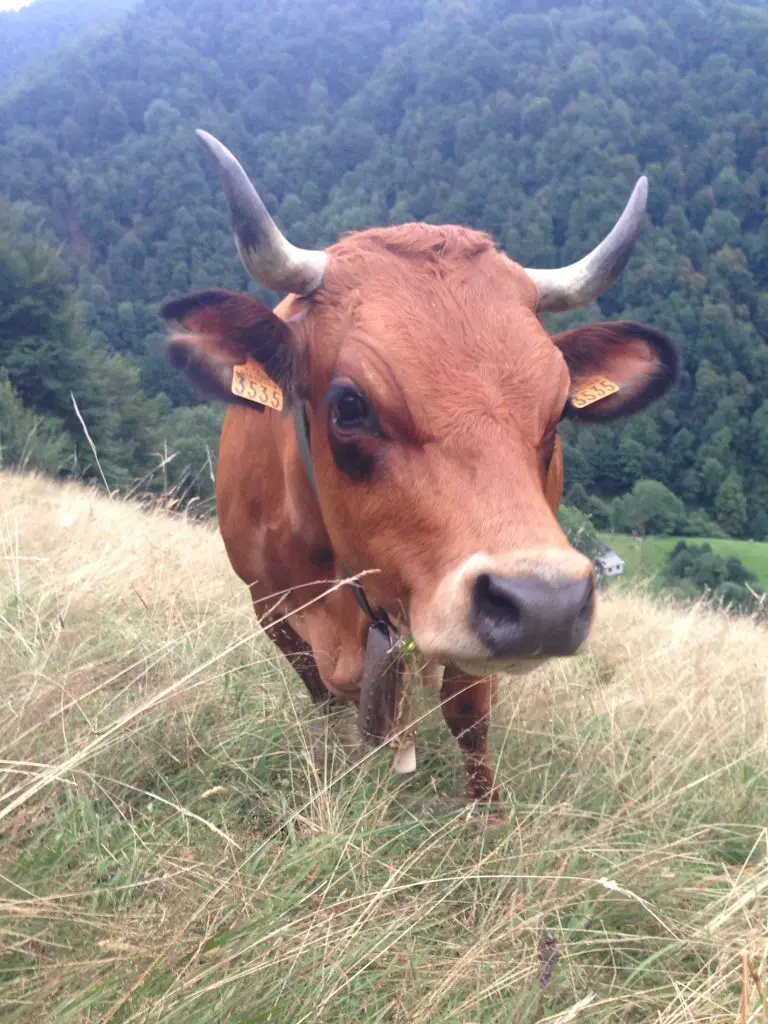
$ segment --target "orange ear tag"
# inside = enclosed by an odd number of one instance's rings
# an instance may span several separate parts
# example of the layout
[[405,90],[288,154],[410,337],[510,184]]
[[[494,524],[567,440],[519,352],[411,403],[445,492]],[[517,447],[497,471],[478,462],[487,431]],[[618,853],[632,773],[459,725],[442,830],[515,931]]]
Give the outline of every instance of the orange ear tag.
[[282,389],[268,376],[260,364],[249,357],[245,363],[233,367],[231,394],[257,404],[280,411],[283,407],[284,401]]
[[573,382],[569,397],[571,405],[577,409],[582,409],[620,391],[620,387],[614,382],[605,376],[595,376],[577,379]]

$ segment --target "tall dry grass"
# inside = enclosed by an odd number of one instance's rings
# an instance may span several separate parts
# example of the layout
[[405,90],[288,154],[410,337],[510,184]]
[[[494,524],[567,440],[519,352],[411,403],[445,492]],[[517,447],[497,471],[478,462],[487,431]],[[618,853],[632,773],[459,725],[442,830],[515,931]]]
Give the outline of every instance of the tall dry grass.
[[503,819],[463,805],[459,754],[430,698],[423,695],[418,774],[392,777],[389,758],[359,747],[351,713],[321,720],[290,670],[260,635],[215,529],[106,497],[80,487],[7,474],[0,477],[0,999],[3,1021],[289,1022],[308,1021],[653,1021],[667,1023],[763,1020],[768,876],[768,636],[758,625],[698,607],[682,610],[639,594],[606,596],[588,653],[504,685],[491,730],[494,762],[506,801]]

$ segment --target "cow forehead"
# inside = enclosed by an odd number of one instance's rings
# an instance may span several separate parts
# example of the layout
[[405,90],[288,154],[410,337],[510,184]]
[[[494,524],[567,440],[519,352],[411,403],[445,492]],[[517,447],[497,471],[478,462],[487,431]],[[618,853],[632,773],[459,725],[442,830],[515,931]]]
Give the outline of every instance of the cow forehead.
[[[457,332],[466,334],[468,323],[476,322],[478,315],[508,321],[517,317],[527,326],[536,322],[532,313],[538,301],[538,288],[522,268],[496,249],[493,239],[483,233],[452,226],[435,226],[416,223],[356,232],[327,249],[330,259],[321,288],[311,296],[311,306],[325,313],[324,320],[338,318],[347,330],[356,323],[374,334],[380,322],[396,334],[391,343],[396,345],[398,337],[428,325],[454,324]],[[287,319],[307,311],[290,296],[275,311]]]
[[312,306],[313,364],[327,381],[329,374],[351,376],[360,384],[371,386],[387,404],[406,398],[414,412],[425,405],[424,416],[434,416],[440,404],[470,413],[508,406],[536,432],[544,426],[554,407],[563,401],[568,381],[562,358],[535,315],[536,287],[520,267],[497,251],[487,236],[466,229],[410,225],[395,229],[381,229],[352,236],[330,249],[331,259],[324,285]]
[[474,313],[480,308],[498,309],[500,300],[511,307],[532,311],[538,302],[538,288],[523,269],[498,250],[490,236],[464,228],[418,224],[409,224],[396,227],[357,232],[328,249],[331,258],[322,290],[349,296],[364,290],[367,307],[377,299],[396,298],[401,312],[430,317]]

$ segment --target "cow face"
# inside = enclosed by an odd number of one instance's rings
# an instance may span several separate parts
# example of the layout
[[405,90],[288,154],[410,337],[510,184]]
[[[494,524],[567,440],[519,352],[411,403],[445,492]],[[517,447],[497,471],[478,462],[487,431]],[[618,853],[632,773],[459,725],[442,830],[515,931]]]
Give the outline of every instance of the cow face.
[[[598,423],[639,411],[669,388],[678,364],[671,343],[655,329],[634,323],[594,324],[550,338],[537,318],[547,284],[497,251],[489,237],[466,229],[413,224],[352,234],[301,271],[315,277],[306,297],[290,296],[272,312],[248,296],[209,291],[167,303],[162,313],[187,328],[171,340],[171,355],[199,385],[232,402],[232,368],[251,357],[283,388],[288,404],[303,410],[308,420],[318,502],[335,554],[349,571],[376,570],[364,580],[369,602],[409,627],[422,654],[472,673],[529,669],[545,656],[574,654],[588,633],[595,604],[592,564],[568,544],[555,516],[562,490],[563,468],[557,428],[564,415]],[[247,266],[260,242],[235,219],[244,197],[229,194],[240,252]],[[613,383],[606,397],[582,408],[573,398],[583,383],[597,376]],[[554,279],[552,308],[563,308],[563,280]]]
[[[635,324],[594,324],[551,339],[535,316],[536,288],[524,272],[496,250],[485,236],[463,230],[412,225],[354,235],[332,248],[323,287],[307,299],[289,298],[274,313],[246,296],[214,291],[174,301],[164,311],[190,331],[172,339],[172,354],[200,384],[231,400],[232,367],[254,357],[283,389],[289,402],[306,408],[320,509],[333,546],[349,571],[376,570],[365,582],[368,599],[396,619],[408,621],[421,652],[473,672],[533,665],[537,658],[574,653],[588,633],[594,602],[592,564],[569,546],[555,518],[562,486],[562,459],[556,431],[564,415],[604,421],[642,408],[667,387],[676,369],[673,349],[660,332]],[[599,376],[612,380],[620,390],[579,412],[568,399],[577,380]]]

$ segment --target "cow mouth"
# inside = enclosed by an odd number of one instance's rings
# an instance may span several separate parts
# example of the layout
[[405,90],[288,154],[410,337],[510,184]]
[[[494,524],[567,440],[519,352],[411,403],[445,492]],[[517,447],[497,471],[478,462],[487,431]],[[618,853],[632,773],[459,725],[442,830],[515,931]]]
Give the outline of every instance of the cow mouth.
[[582,652],[588,641],[591,630],[583,622],[565,646],[546,640],[526,650],[492,653],[477,630],[470,628],[459,628],[447,636],[439,646],[419,643],[419,633],[407,634],[412,643],[411,650],[417,650],[428,660],[451,667],[476,678],[500,674],[515,677],[525,675],[535,670],[554,658],[572,657]]
[[540,667],[552,658],[548,655],[534,655],[522,658],[510,659],[469,659],[461,658],[452,660],[449,664],[468,675],[479,678],[494,675],[506,675],[516,677],[525,675]]

